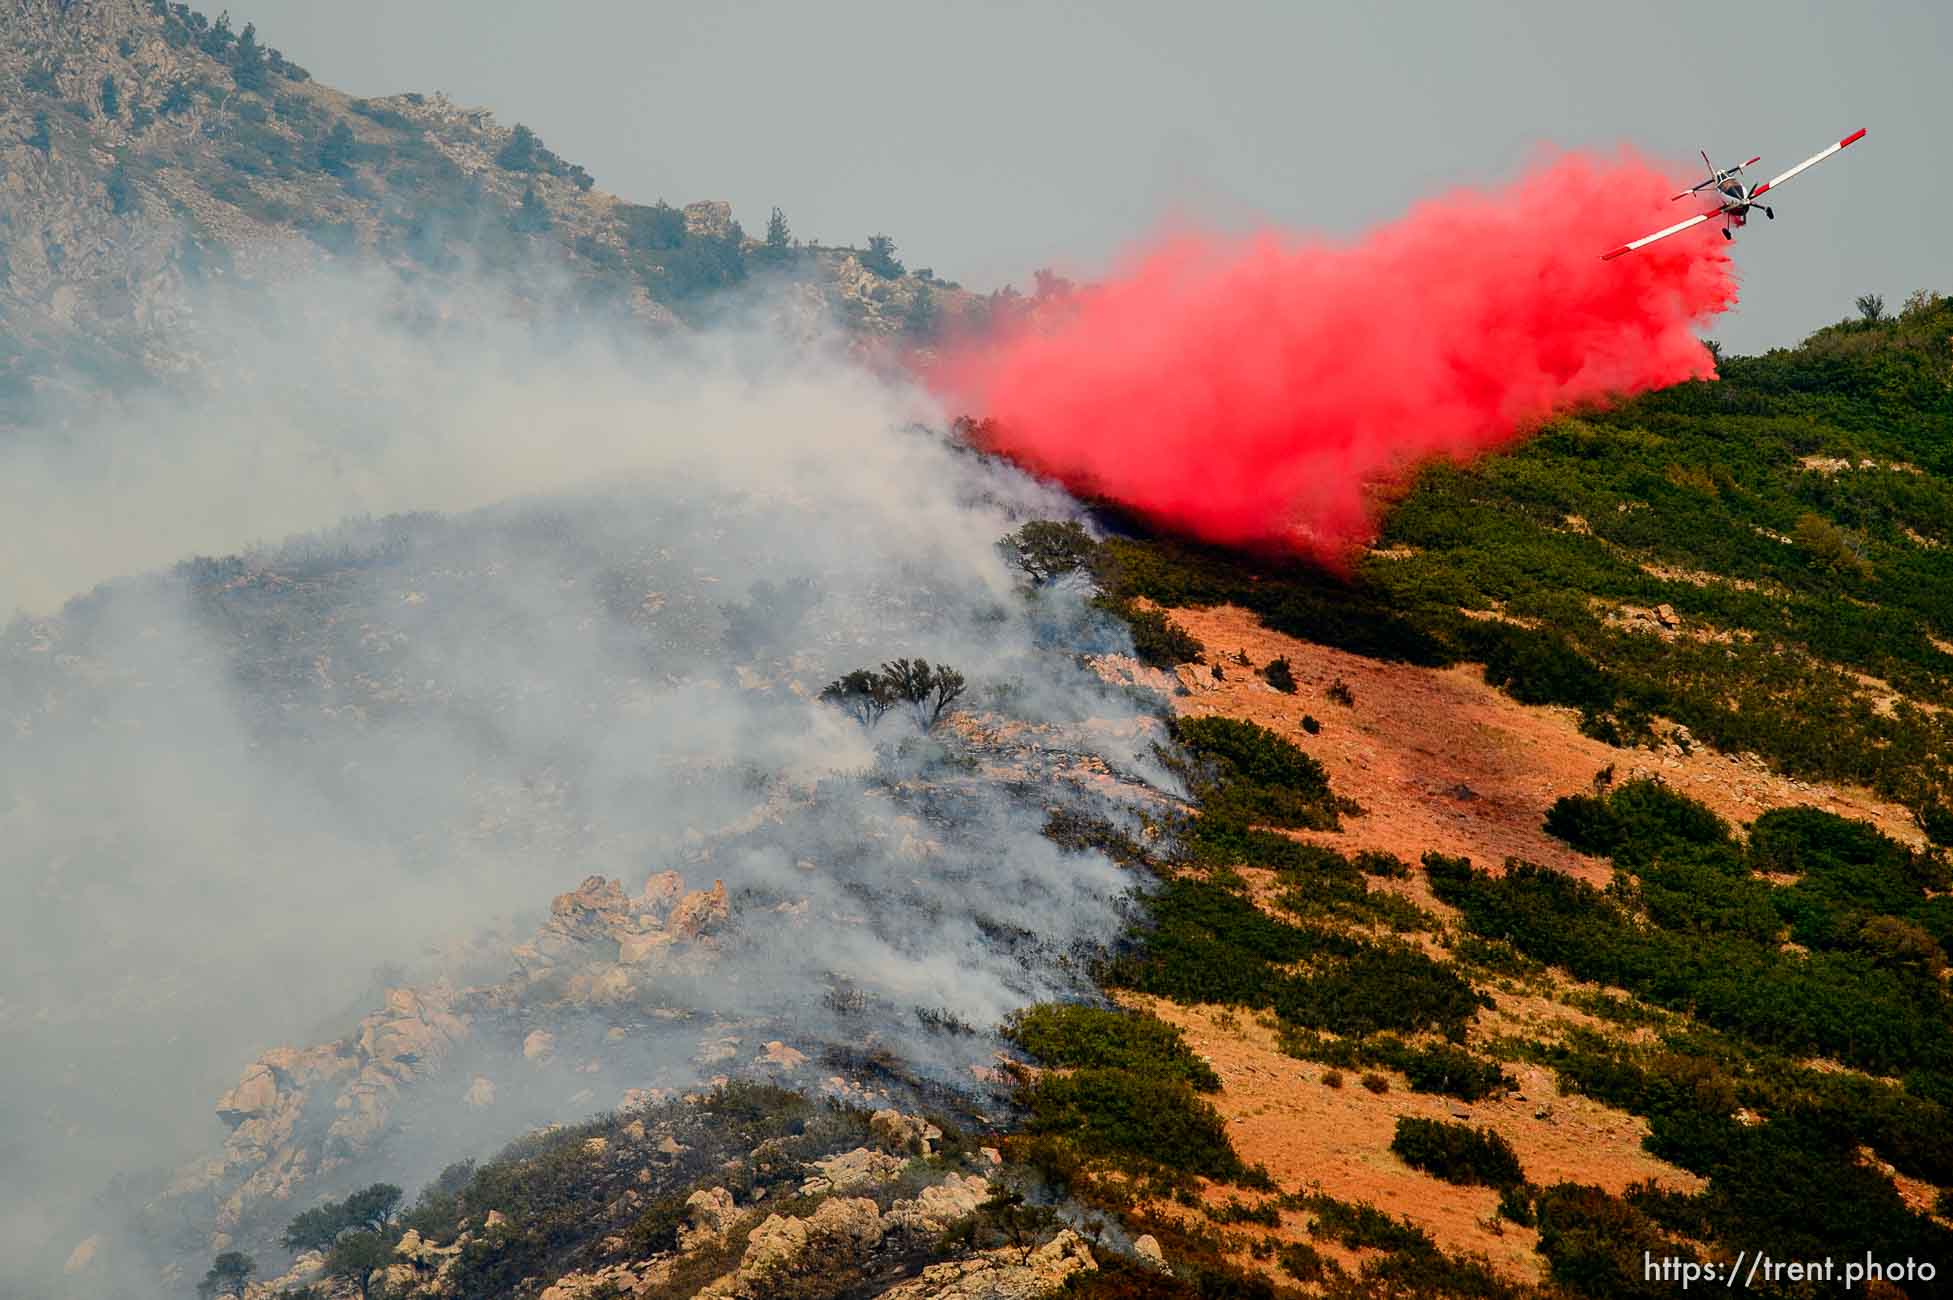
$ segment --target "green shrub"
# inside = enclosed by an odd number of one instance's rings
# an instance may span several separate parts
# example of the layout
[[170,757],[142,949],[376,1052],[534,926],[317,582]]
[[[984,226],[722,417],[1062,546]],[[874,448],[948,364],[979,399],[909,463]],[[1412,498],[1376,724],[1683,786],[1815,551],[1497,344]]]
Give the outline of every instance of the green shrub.
[[1270,966],[1292,962],[1317,952],[1354,951],[1355,940],[1285,923],[1267,915],[1241,894],[1216,883],[1182,876],[1172,879],[1145,901],[1151,927],[1141,932],[1136,949],[1111,961],[1103,975],[1107,983],[1185,1002],[1207,1002],[1262,1007],[1270,1005],[1282,976]]
[[1309,1230],[1312,1236],[1327,1239],[1354,1250],[1379,1250],[1392,1253],[1434,1250],[1435,1245],[1427,1234],[1407,1219],[1395,1219],[1368,1202],[1351,1203],[1318,1192],[1288,1197],[1292,1208],[1311,1214]]
[[1224,1205],[1218,1208],[1210,1205],[1206,1207],[1207,1217],[1217,1223],[1226,1224],[1251,1223],[1271,1228],[1280,1227],[1281,1219],[1277,1205],[1271,1202],[1264,1202],[1258,1205],[1251,1205],[1231,1196]]
[[1523,1170],[1509,1143],[1493,1130],[1461,1124],[1408,1116],[1399,1117],[1390,1149],[1409,1165],[1456,1184],[1510,1187],[1524,1182]]
[[1228,1140],[1221,1116],[1183,1081],[1115,1069],[1086,1069],[1067,1074],[1045,1074],[1024,1091],[1029,1115],[1027,1127],[1032,1134],[1064,1136],[1089,1154],[1159,1164],[1214,1179],[1236,1180],[1248,1172]]
[[1282,737],[1252,722],[1219,716],[1175,719],[1171,725],[1172,736],[1199,761],[1205,771],[1195,789],[1205,814],[1283,827],[1334,829],[1338,824],[1336,802],[1321,764]]
[[1467,1101],[1476,1101],[1515,1087],[1514,1081],[1497,1063],[1480,1059],[1464,1049],[1448,1044],[1405,1045],[1394,1040],[1386,1040],[1377,1046],[1374,1061],[1404,1073],[1412,1091],[1451,1096]]
[[1410,1033],[1431,1028],[1455,1039],[1462,1038],[1467,1024],[1485,1002],[1466,980],[1417,949],[1392,944],[1362,946],[1343,960],[1323,963],[1320,969],[1285,980],[1274,992],[1273,1006],[1279,1016],[1295,1024],[1356,1036],[1388,1030]]
[[1546,1257],[1553,1279],[1581,1295],[1647,1298],[1673,1296],[1675,1283],[1647,1278],[1643,1262],[1647,1256],[1695,1260],[1695,1253],[1661,1235],[1646,1218],[1628,1204],[1597,1187],[1561,1183],[1539,1193],[1534,1205],[1539,1235],[1538,1251]]
[[1094,600],[1094,605],[1124,622],[1132,638],[1135,657],[1148,666],[1169,671],[1184,663],[1202,663],[1204,656],[1200,642],[1173,623],[1161,610],[1143,608],[1132,603],[1102,596]]
[[1332,1270],[1341,1271],[1318,1250],[1306,1243],[1297,1242],[1282,1244],[1277,1253],[1277,1262],[1284,1271],[1297,1280],[1303,1282],[1322,1282],[1332,1275]]
[[1180,1030],[1154,1017],[1128,1011],[1071,1004],[1042,1003],[1015,1013],[1005,1025],[1005,1034],[1044,1065],[1059,1068],[1115,1068],[1182,1081],[1201,1091],[1219,1091],[1220,1080],[1209,1065],[1188,1047]]
[[1284,656],[1273,660],[1260,670],[1260,675],[1275,689],[1286,694],[1295,694],[1298,688],[1289,660]]
[[1355,866],[1366,875],[1394,878],[1408,878],[1410,874],[1409,866],[1394,854],[1376,850],[1365,850],[1356,854],[1352,860]]
[[1624,840],[1626,831],[1602,798],[1577,794],[1560,797],[1549,809],[1543,826],[1546,832],[1562,840],[1584,854],[1603,858],[1611,856]]
[[198,1287],[199,1296],[241,1295],[251,1274],[255,1271],[255,1261],[249,1256],[237,1251],[228,1251],[217,1255]]
[[640,1258],[669,1252],[677,1248],[680,1228],[687,1219],[687,1204],[685,1198],[675,1195],[654,1198],[631,1224],[624,1235],[627,1246],[633,1257]]

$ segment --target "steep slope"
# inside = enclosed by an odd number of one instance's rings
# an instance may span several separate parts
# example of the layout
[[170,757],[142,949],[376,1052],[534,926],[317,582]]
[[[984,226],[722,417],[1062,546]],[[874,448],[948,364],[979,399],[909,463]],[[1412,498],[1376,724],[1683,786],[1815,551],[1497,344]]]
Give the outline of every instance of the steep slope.
[[[1953,1244],[1953,1062],[1946,706],[1952,685],[1947,432],[1953,421],[1953,306],[1922,292],[1898,318],[1841,323],[1792,350],[1724,362],[1724,377],[1553,426],[1509,458],[1431,470],[1394,508],[1383,545],[1340,583],[1303,568],[1131,535],[1071,548],[1133,622],[1152,665],[1101,659],[1102,672],[1171,692],[1201,801],[1133,953],[1103,972],[1120,1003],[1170,1024],[1212,1067],[1225,1134],[1269,1179],[1249,1193],[1212,1181],[1193,1199],[1105,1180],[1090,1194],[1189,1268],[1237,1269],[1318,1294],[1663,1294],[1641,1271],[1644,1251],[1725,1269],[1763,1240],[1781,1257],[1938,1260]],[[1265,788],[1278,772],[1316,793],[1302,808]],[[1904,1294],[1938,1294],[1917,1269],[1891,1279]],[[1056,1177],[1066,1159],[1031,1151]]]
[[199,290],[210,285],[271,287],[318,265],[385,266],[423,280],[490,276],[524,313],[604,313],[667,329],[704,318],[716,295],[759,275],[786,283],[785,301],[811,316],[829,312],[863,335],[928,332],[940,312],[968,298],[951,286],[904,273],[893,257],[846,250],[748,238],[725,203],[634,205],[597,189],[587,171],[552,152],[525,127],[500,125],[489,112],[413,93],[362,101],[321,84],[246,28],[161,0],[17,0],[0,13],[0,425],[49,417],[52,397],[134,385],[193,363]]

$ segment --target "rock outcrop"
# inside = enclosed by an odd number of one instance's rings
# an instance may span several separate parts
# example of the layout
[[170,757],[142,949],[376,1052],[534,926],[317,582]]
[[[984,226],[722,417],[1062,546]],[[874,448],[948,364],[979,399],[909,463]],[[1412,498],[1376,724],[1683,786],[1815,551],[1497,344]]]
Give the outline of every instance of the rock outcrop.
[[[482,1022],[504,1024],[511,1012],[533,1004],[539,987],[572,1006],[601,1006],[633,998],[644,980],[677,970],[700,972],[712,961],[715,935],[730,921],[725,885],[687,892],[676,873],[659,872],[633,898],[615,881],[592,875],[577,889],[558,896],[534,938],[512,950],[516,973],[500,984],[459,989],[443,985],[389,990],[383,1008],[363,1018],[347,1038],[305,1049],[282,1047],[264,1053],[216,1103],[216,1113],[230,1130],[220,1154],[181,1168],[164,1193],[165,1202],[209,1198],[214,1234],[228,1237],[262,1208],[291,1201],[300,1185],[356,1159],[389,1129],[402,1092],[440,1074],[457,1047],[476,1039]],[[538,1027],[521,1036],[510,1052],[537,1069],[557,1060],[557,1034]],[[460,1093],[464,1105],[482,1110],[496,1104],[496,1082],[477,1073]],[[623,954],[633,941],[644,946],[628,961]]]
[[[672,306],[685,298],[633,221],[646,210],[596,189],[590,175],[487,111],[416,93],[362,100],[319,83],[253,33],[248,58],[238,33],[177,6],[134,0],[10,0],[0,25],[0,227],[8,232],[0,268],[0,313],[14,346],[0,354],[0,426],[47,417],[56,400],[94,398],[71,372],[112,373],[111,387],[195,374],[213,290],[288,287],[335,264],[387,265],[428,286],[456,281],[481,262],[550,264],[554,275],[510,279],[495,290],[525,317],[556,310],[541,280],[589,288],[656,333],[686,328]],[[956,308],[972,296],[904,274],[886,278],[864,268],[852,249],[801,249],[786,300],[812,321],[841,318],[860,336],[899,334],[918,296],[935,294]],[[683,208],[684,238],[751,248],[726,201],[707,200]],[[401,212],[446,214],[405,229]]]
[[992,1250],[949,1262],[927,1266],[919,1277],[882,1292],[881,1300],[1037,1300],[1057,1292],[1074,1275],[1095,1271],[1098,1266],[1085,1242],[1067,1228],[1046,1244],[1028,1252],[1015,1249]]

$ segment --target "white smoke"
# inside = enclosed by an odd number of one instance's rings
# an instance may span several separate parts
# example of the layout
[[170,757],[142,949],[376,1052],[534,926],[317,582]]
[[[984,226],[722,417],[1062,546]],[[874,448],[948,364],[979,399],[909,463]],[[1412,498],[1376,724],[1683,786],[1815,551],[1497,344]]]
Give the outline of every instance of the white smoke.
[[[691,993],[708,1013],[797,1016],[811,1034],[848,1032],[820,1002],[824,979],[842,978],[888,1005],[938,1008],[980,1026],[1079,977],[993,942],[985,926],[1033,933],[1049,954],[1112,936],[1128,878],[1103,859],[1062,854],[1040,835],[1042,804],[958,769],[938,852],[922,861],[861,839],[863,819],[913,812],[889,753],[901,722],[873,736],[808,697],[834,675],[903,654],[957,665],[971,680],[970,704],[1008,683],[1015,723],[1109,722],[1055,733],[1158,785],[1142,715],[1045,644],[1050,626],[1112,639],[1063,591],[1028,604],[994,545],[1018,520],[1072,509],[1062,496],[928,433],[943,420],[919,392],[847,362],[838,346],[788,346],[760,331],[726,331],[682,344],[512,320],[488,291],[430,301],[386,277],[321,275],[266,298],[213,300],[200,311],[208,373],[192,395],[151,396],[63,438],[32,432],[0,455],[0,604],[28,608],[0,638],[0,936],[13,958],[0,978],[0,1164],[0,1255],[45,1275],[93,1222],[88,1197],[119,1173],[142,1175],[217,1144],[211,1101],[261,1049],[340,1035],[385,982],[437,971],[439,952],[490,933],[521,935],[548,898],[596,872],[634,886],[786,787],[802,806],[775,829],[731,839],[706,870],[735,892],[807,903],[789,942],[734,944],[727,976]],[[923,1071],[966,1069],[962,1055],[913,1032],[907,1049]],[[472,1151],[420,1150],[398,1182]],[[805,793],[826,778],[853,796],[809,805]],[[194,554],[242,559],[156,573]],[[375,523],[341,520],[410,511],[441,514]]]

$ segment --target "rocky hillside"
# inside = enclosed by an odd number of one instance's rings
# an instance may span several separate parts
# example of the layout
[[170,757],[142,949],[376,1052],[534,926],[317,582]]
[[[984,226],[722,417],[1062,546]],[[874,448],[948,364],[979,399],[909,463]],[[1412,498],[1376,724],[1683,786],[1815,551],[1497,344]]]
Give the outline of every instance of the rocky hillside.
[[607,193],[523,126],[498,123],[491,112],[417,94],[358,100],[319,83],[255,32],[162,0],[10,0],[0,14],[0,425],[48,413],[50,394],[132,386],[192,362],[199,292],[210,285],[273,284],[320,265],[387,266],[415,278],[490,277],[522,312],[614,313],[665,330],[702,320],[722,293],[756,278],[784,281],[792,292],[774,299],[811,319],[828,312],[860,334],[929,337],[944,313],[962,310],[971,297],[950,285],[904,272],[888,244],[861,250],[800,245],[781,224],[768,238],[748,235],[724,202],[634,204]]

